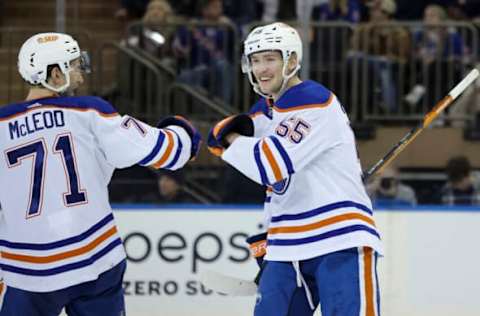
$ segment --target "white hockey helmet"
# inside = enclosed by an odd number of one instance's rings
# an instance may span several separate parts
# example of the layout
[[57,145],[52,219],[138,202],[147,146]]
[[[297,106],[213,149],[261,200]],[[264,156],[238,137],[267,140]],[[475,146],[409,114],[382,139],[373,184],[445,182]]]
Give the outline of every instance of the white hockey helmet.
[[[257,27],[250,32],[244,42],[244,53],[242,57],[242,72],[247,74],[250,81],[255,91],[259,94],[265,97],[269,97],[262,93],[259,88],[258,83],[254,79],[250,60],[250,56],[255,53],[266,51],[279,51],[281,54],[284,62],[283,69],[283,82],[281,90],[283,90],[288,80],[296,74],[300,68],[303,55],[302,41],[296,29],[282,22],[277,22],[268,25]],[[295,69],[289,74],[287,74],[287,67],[288,61],[293,52],[297,57],[297,64]]]
[[[89,62],[87,52],[81,52],[78,44],[69,34],[53,33],[39,33],[29,38],[21,47],[18,57],[18,69],[23,79],[33,85],[41,84],[46,88],[58,92],[63,92],[70,86],[70,79],[68,73],[71,69],[70,62],[81,57],[82,67],[87,72],[89,72]],[[57,65],[66,77],[66,83],[60,87],[53,87],[47,83],[47,68],[51,65]]]

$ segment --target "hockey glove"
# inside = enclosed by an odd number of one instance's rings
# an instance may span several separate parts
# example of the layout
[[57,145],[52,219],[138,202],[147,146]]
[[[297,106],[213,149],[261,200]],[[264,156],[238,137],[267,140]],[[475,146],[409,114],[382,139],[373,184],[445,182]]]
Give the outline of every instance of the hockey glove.
[[251,254],[256,260],[259,267],[260,268],[255,277],[254,282],[258,285],[263,272],[268,261],[263,261],[266,254],[267,238],[267,232],[261,233],[256,235],[250,236],[245,240],[249,245],[250,250]]
[[173,125],[182,127],[190,137],[192,142],[191,149],[191,155],[190,160],[194,160],[198,154],[201,144],[202,139],[200,134],[192,124],[186,119],[181,116],[170,116],[161,120],[157,125],[158,128],[164,128]]
[[260,234],[249,236],[245,241],[249,244],[249,248],[251,252],[251,254],[256,260],[260,268],[262,267],[264,257],[266,253],[267,237],[267,233],[260,233]]
[[213,154],[217,156],[221,156],[224,150],[228,148],[229,144],[226,140],[226,136],[231,133],[237,133],[244,136],[253,136],[254,132],[254,127],[253,122],[249,115],[245,114],[240,114],[238,115],[230,116],[217,123],[211,130],[208,136],[207,142],[209,151]]

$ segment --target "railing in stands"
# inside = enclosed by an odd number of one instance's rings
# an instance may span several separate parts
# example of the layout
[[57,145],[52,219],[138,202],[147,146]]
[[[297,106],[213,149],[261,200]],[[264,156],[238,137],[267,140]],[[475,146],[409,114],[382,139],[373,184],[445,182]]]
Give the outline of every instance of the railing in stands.
[[[304,40],[304,50],[310,50],[310,78],[321,82],[337,95],[349,114],[352,122],[406,122],[419,120],[429,108],[439,100],[476,61],[478,52],[478,29],[470,22],[446,22],[433,26],[427,26],[417,22],[401,22],[378,24],[364,24],[356,25],[340,22],[312,22],[310,26],[311,33],[308,40]],[[184,28],[180,22],[161,26],[146,26],[137,22],[129,27],[129,43],[137,49],[144,49],[151,57],[169,65],[170,69],[177,74],[176,80],[188,85],[195,90],[200,91],[193,82],[184,80],[185,69],[194,64],[194,54],[190,55],[184,52],[180,63],[176,45],[182,41],[185,47],[191,47],[195,38],[196,30],[209,27],[222,29],[219,34],[233,33],[234,39],[229,41],[233,46],[229,49],[224,42],[219,51],[231,61],[232,70],[224,84],[235,91],[231,109],[234,112],[246,112],[258,97],[252,90],[248,80],[240,75],[240,47],[242,40],[237,32],[230,31],[230,26],[193,23],[187,23]],[[465,98],[452,110],[445,115],[447,119],[468,122],[472,116],[465,109],[473,102]],[[211,80],[207,80],[202,90],[210,99],[214,99],[213,90],[218,92],[218,88],[211,84]],[[162,45],[152,45],[152,31],[161,33],[167,34]],[[428,37],[440,34],[440,42],[432,44]],[[435,50],[435,44],[439,49],[432,61],[428,61],[428,54]],[[256,27],[259,23],[252,23],[250,28]],[[163,51],[160,55],[158,51],[160,46]]]
[[206,93],[203,92],[188,85],[181,83],[174,83],[169,86],[168,91],[169,99],[168,106],[168,113],[176,113],[183,115],[193,114],[196,119],[206,121],[217,120],[225,116],[232,115],[236,110],[232,108],[228,108],[222,103],[211,100]]
[[193,21],[177,20],[178,21],[164,24],[145,24],[141,22],[133,22],[127,29],[126,45],[135,49],[142,49],[160,64],[167,65],[177,73],[176,81],[203,90],[211,99],[216,98],[216,102],[228,108],[239,103],[241,96],[238,90],[233,88],[237,87],[240,79],[240,56],[239,50],[240,44],[240,36],[235,26],[230,23],[214,23]]
[[[426,112],[430,109],[473,67],[477,59],[479,33],[473,24],[465,22],[448,22],[427,26],[421,23],[413,22],[399,22],[371,25],[361,25],[355,29],[352,39],[351,48],[345,63],[357,62],[360,66],[353,69],[358,80],[353,88],[359,95],[357,106],[360,110],[360,118],[365,121],[409,121],[420,120]],[[449,112],[445,117],[454,120],[469,120],[471,116],[466,113],[462,113],[462,106],[457,106],[455,110]]]
[[[129,114],[153,124],[157,122],[160,117],[165,114],[165,90],[161,88],[165,86],[168,79],[168,72],[163,73],[162,70],[146,58],[134,51],[124,46],[114,42],[106,42],[100,48],[98,52],[98,76],[97,89],[103,93],[111,89],[114,84],[115,101],[115,105],[120,112]],[[112,56],[106,52],[113,49],[117,54],[117,61],[116,74],[114,74],[115,82],[107,82],[104,76],[103,67],[106,58],[110,58]]]

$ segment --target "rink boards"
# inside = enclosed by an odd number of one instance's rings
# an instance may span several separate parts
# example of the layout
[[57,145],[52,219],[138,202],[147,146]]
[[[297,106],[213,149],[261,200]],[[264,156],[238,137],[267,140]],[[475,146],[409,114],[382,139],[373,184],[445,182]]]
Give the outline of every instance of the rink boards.
[[[161,208],[128,205],[116,207],[115,215],[129,259],[124,285],[127,304],[127,315],[134,316],[218,316],[222,315],[239,316],[251,315],[256,297],[226,297],[213,292],[201,285],[200,276],[203,271],[212,270],[240,278],[252,279],[257,271],[256,264],[249,257],[244,237],[261,231],[262,213],[260,208],[252,207],[221,206],[215,207],[189,207]],[[477,297],[480,292],[480,255],[477,248],[480,237],[480,209],[461,209],[431,208],[377,210],[375,218],[382,235],[385,248],[385,257],[379,260],[379,274],[382,291],[382,315],[439,316],[455,315],[471,316],[480,314],[480,304]]]

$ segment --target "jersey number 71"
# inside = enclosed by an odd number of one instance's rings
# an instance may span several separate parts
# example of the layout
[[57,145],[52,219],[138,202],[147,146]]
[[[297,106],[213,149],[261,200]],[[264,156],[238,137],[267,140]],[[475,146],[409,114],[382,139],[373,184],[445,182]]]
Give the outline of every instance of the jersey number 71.
[[[5,151],[7,162],[9,168],[20,166],[23,160],[29,158],[33,158],[33,168],[31,178],[30,194],[26,219],[41,214],[43,199],[47,149],[46,141],[42,138],[30,142]],[[68,207],[80,204],[84,204],[87,200],[87,198],[85,190],[81,190],[78,175],[72,138],[71,133],[67,133],[57,135],[53,147],[53,153],[59,155],[66,173],[68,191],[63,194],[64,203]]]

